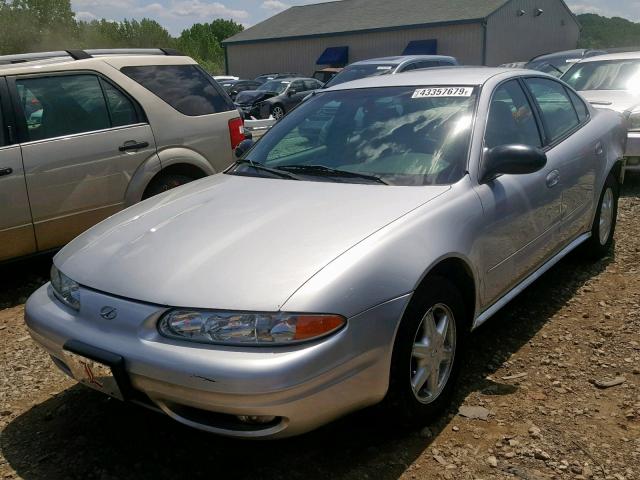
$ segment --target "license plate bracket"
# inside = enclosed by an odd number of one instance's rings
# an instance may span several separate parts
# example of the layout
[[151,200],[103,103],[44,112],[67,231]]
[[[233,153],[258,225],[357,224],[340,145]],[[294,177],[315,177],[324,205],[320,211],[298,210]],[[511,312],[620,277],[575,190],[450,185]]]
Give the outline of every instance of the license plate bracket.
[[63,346],[65,362],[76,380],[86,386],[120,400],[127,400],[130,389],[128,377],[124,368],[124,357],[74,340],[70,340]]

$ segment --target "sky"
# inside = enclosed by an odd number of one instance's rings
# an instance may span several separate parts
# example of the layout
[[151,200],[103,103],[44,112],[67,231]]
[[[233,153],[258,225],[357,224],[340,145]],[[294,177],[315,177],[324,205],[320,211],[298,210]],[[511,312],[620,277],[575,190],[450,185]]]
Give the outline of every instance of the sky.
[[[78,19],[85,20],[105,18],[111,20],[151,18],[159,22],[174,35],[178,35],[184,29],[195,23],[205,23],[217,18],[230,19],[249,27],[291,6],[319,2],[317,0],[149,0],[71,0]],[[606,16],[619,16],[635,21],[640,21],[640,0],[568,0],[567,2],[575,13],[596,13]]]

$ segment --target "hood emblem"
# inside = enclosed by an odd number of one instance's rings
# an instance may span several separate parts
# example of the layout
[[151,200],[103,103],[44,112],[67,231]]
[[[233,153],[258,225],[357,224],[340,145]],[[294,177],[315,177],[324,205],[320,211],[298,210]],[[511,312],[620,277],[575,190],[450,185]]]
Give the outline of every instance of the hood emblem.
[[105,319],[108,320],[114,320],[117,316],[118,313],[116,307],[106,306],[100,310],[100,316]]

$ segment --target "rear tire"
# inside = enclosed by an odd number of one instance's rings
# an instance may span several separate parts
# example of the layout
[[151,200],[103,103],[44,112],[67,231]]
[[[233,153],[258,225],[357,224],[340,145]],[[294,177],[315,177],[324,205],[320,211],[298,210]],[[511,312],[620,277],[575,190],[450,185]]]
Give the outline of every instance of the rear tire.
[[611,250],[613,244],[616,225],[619,194],[619,184],[614,175],[609,173],[599,199],[598,205],[592,226],[591,233],[591,237],[583,244],[582,249],[585,256],[592,260],[597,260],[606,256]]
[[194,178],[185,175],[173,174],[164,174],[152,180],[145,191],[143,199],[146,199],[195,180]]
[[458,289],[447,279],[439,276],[433,276],[424,283],[407,309],[399,327],[394,345],[391,364],[389,389],[383,404],[395,420],[405,426],[418,427],[433,420],[449,406],[459,372],[468,334],[467,314],[462,296]]

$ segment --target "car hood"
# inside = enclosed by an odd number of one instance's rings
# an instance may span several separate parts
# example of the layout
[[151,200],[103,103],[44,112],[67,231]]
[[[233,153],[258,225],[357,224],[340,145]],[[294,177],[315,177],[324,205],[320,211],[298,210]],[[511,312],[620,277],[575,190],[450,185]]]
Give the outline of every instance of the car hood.
[[272,92],[256,90],[249,90],[238,93],[236,97],[236,104],[251,104],[279,95],[275,92]]
[[55,257],[54,262],[61,271],[82,285],[116,295],[161,305],[263,311],[277,311],[294,292],[323,267],[357,243],[405,214],[448,190],[447,186],[411,187],[299,181],[218,174],[189,184],[138,204],[107,219],[75,239]]
[[640,106],[640,95],[621,90],[595,90],[591,91],[583,91],[579,92],[582,96],[596,108],[607,108],[621,113],[632,110],[636,107]]

